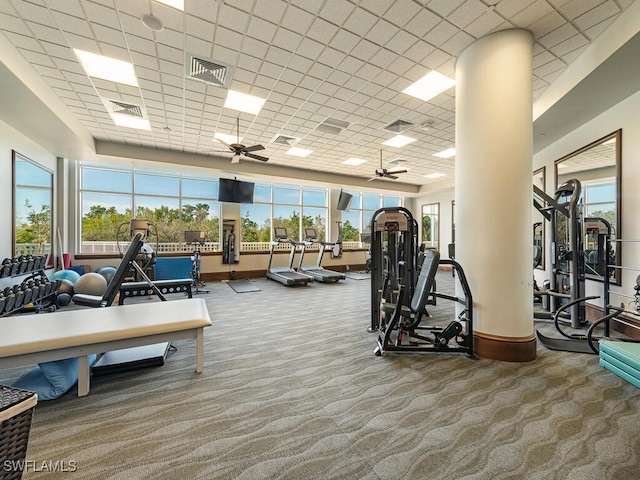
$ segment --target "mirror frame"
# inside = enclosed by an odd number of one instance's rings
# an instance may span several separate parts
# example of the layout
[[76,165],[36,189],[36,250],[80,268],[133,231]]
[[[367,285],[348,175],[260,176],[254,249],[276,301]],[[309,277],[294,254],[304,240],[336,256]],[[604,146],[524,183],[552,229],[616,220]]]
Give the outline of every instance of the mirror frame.
[[[618,239],[622,238],[621,229],[621,213],[622,209],[621,202],[621,165],[622,161],[621,157],[622,147],[622,128],[611,133],[569,154],[559,159],[554,162],[555,184],[554,193],[558,186],[558,165],[587,151],[612,139],[616,140],[615,153],[615,176],[616,196],[615,200],[616,222],[612,226],[614,230],[614,238]],[[621,267],[621,246],[620,242],[612,242],[615,246],[615,266]],[[611,277],[611,283],[620,286],[621,284],[621,269],[616,267],[614,274]],[[603,282],[603,278],[593,275],[585,275],[586,279]]]
[[50,215],[49,236],[49,252],[40,252],[44,255],[51,252],[54,244],[53,228],[54,210],[54,172],[13,149],[12,152],[12,213],[13,217],[12,222],[12,257],[17,255],[16,247],[17,223],[17,189],[20,187],[16,184],[17,176],[17,162],[25,162],[49,174],[49,189],[50,193],[49,198]]
[[[541,218],[542,230],[542,235],[541,256],[540,265],[535,268],[541,270],[546,270],[546,264],[545,260],[546,252],[546,220],[543,215],[534,208],[533,211],[539,214]],[[543,166],[533,171],[532,176],[535,177],[540,174],[542,178],[542,185],[541,190],[546,192],[546,166]],[[532,230],[534,225],[539,222],[532,222]]]

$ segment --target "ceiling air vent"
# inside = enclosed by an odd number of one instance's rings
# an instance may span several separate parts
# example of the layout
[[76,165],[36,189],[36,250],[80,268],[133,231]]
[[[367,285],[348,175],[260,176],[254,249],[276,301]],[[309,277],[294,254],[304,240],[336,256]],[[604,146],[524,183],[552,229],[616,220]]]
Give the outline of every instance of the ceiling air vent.
[[226,82],[229,75],[229,67],[216,61],[201,58],[191,54],[187,54],[185,65],[185,73],[188,78],[196,79],[215,86],[226,86]]
[[277,135],[272,139],[271,143],[273,143],[288,146],[292,146],[299,142],[299,138],[291,137],[283,135]]
[[109,105],[111,112],[119,114],[137,117],[144,118],[143,112],[141,107],[137,105],[113,100],[109,100]]
[[395,133],[401,133],[407,130],[413,126],[413,123],[398,119],[385,127],[384,126],[384,130]]
[[341,120],[331,118],[327,118],[327,119],[316,127],[317,130],[327,133],[335,134],[339,134],[342,130],[347,128],[351,125],[349,123]]

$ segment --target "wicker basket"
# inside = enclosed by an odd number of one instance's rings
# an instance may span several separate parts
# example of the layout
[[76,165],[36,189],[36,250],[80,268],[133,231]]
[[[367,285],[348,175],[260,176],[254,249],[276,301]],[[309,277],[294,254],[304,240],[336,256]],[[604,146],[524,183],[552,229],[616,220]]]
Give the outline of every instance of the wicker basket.
[[7,480],[21,479],[24,467],[33,411],[37,401],[37,395],[33,392],[0,385],[0,478]]

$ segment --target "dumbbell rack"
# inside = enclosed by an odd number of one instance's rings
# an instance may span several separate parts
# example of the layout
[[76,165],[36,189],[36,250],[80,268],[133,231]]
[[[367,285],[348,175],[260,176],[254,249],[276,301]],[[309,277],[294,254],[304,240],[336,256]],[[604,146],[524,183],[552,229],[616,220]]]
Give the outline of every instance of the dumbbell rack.
[[0,317],[7,316],[26,309],[26,305],[33,305],[30,309],[36,312],[45,311],[52,311],[56,309],[55,299],[58,288],[59,281],[51,282],[45,273],[46,256],[22,255],[11,259],[5,258],[0,266]]

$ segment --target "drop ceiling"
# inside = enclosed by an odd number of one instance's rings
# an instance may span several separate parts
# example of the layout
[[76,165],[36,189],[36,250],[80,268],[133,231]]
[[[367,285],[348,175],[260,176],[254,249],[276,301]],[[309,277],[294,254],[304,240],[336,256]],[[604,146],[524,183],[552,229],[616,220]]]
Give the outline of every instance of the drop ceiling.
[[[376,180],[377,188],[401,188],[414,193],[425,187],[453,183],[455,158],[443,159],[432,155],[455,146],[455,86],[425,103],[401,91],[432,70],[454,78],[457,55],[479,38],[496,31],[512,28],[528,28],[534,35],[533,101],[538,100],[626,12],[633,8],[634,0],[294,0],[186,0],[184,12],[147,0],[4,0],[0,1],[0,39],[13,50],[0,55],[8,71],[30,85],[41,82],[37,98],[55,111],[75,134],[76,140],[101,153],[180,162],[230,169],[232,152],[213,139],[215,133],[235,135],[237,117],[244,145],[262,144],[269,163],[257,165],[246,159],[237,169],[264,175],[278,175],[347,184],[364,184],[379,166],[381,152],[389,168],[401,163],[409,169],[398,181]],[[88,77],[71,49],[75,48],[133,62],[139,86],[134,87]],[[151,132],[115,126],[103,100],[142,107],[149,120]],[[226,68],[223,87],[185,75],[191,56]],[[267,99],[257,116],[223,107],[228,88]],[[398,133],[418,139],[403,148],[393,148],[381,144]],[[543,134],[554,108],[547,109],[534,129],[535,138]],[[62,156],[69,135],[61,135],[58,148],[53,138],[47,144],[54,154]],[[150,29],[140,21],[147,14],[163,22],[161,32]],[[293,146],[313,151],[305,159],[285,154]],[[1,106],[0,118],[14,119],[16,114]],[[367,161],[357,166],[342,163],[353,156]],[[437,179],[424,176],[436,173],[445,174]],[[9,102],[11,95],[5,92],[2,98]]]

